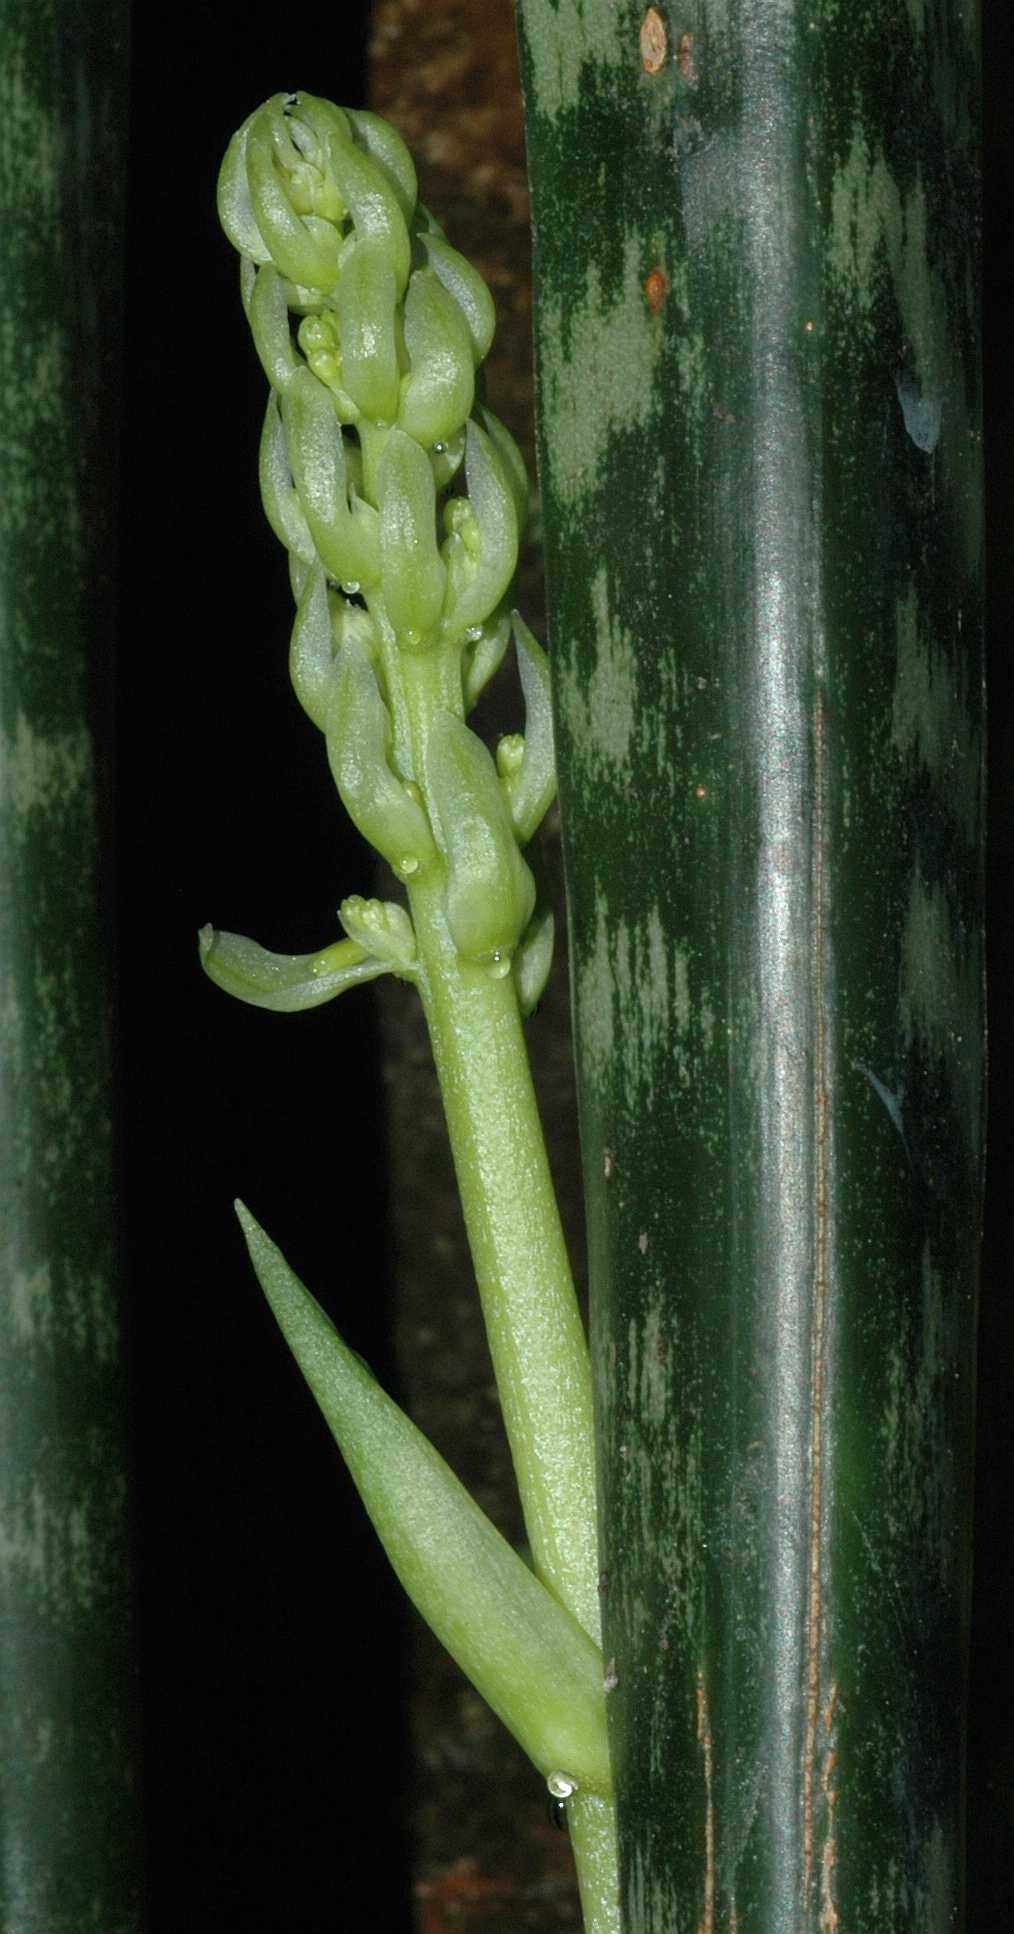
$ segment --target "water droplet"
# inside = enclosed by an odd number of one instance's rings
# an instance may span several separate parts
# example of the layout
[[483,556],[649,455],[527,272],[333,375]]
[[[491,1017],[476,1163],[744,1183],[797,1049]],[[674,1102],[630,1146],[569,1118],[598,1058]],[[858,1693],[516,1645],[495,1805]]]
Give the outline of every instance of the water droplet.
[[414,874],[418,869],[419,865],[419,861],[415,858],[411,856],[405,856],[398,860],[397,865],[398,871],[404,876],[408,877]]
[[342,582],[341,587],[342,591],[348,596],[355,596],[360,592],[361,586],[360,581],[356,580],[348,580]]
[[436,441],[433,446],[433,451],[437,454],[444,454],[448,447],[445,441]]
[[511,970],[511,957],[509,953],[501,950],[495,950],[487,963],[487,969],[491,978],[499,980],[505,978]]
[[475,625],[467,628],[464,635],[467,642],[477,642],[483,635],[483,629],[482,625]]

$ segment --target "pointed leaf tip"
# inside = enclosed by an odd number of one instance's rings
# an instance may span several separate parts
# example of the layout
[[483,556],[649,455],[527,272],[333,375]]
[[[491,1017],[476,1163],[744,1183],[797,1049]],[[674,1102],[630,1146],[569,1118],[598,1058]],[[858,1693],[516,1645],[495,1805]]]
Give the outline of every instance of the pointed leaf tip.
[[384,1392],[364,1363],[348,1347],[242,1202],[235,1206],[254,1267],[273,1312],[341,1450],[360,1495],[403,1586],[437,1636],[544,1774],[562,1767],[578,1786],[603,1795],[610,1790],[601,1654],[588,1636],[490,1523],[427,1439]]

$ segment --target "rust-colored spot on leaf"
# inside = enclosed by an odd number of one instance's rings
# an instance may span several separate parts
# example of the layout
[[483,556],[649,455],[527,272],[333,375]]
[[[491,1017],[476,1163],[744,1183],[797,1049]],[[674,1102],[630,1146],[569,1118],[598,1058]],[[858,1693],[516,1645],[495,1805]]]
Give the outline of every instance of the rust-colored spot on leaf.
[[837,1798],[837,1752],[834,1742],[834,1719],[838,1696],[838,1686],[835,1680],[831,1685],[821,1716],[825,1740],[821,1778],[821,1788],[824,1804],[824,1833],[820,1862],[820,1910],[818,1926],[821,1934],[839,1934],[839,1915],[834,1893],[835,1871],[837,1863],[836,1816]]
[[705,1858],[703,1912],[697,1928],[697,1934],[715,1934],[716,1880],[714,1797],[713,1784],[713,1746],[707,1689],[703,1668],[697,1673],[696,1701],[697,1738],[702,1750],[705,1797]]
[[691,85],[696,85],[697,73],[694,57],[694,33],[685,30],[680,36],[677,44],[676,61],[685,80]]
[[652,7],[647,10],[641,25],[639,39],[640,53],[643,69],[651,75],[659,72],[665,62],[667,47],[667,34],[664,21],[656,9]]
[[661,268],[655,266],[647,277],[644,285],[645,295],[649,309],[656,315],[663,306],[668,290],[667,278]]

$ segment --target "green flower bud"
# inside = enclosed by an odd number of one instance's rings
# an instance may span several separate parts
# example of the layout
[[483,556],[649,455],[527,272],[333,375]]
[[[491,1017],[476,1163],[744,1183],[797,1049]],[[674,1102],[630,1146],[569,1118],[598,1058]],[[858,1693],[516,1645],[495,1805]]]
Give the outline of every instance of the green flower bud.
[[404,975],[410,973],[416,958],[416,938],[410,917],[405,908],[397,903],[351,896],[343,901],[339,909],[339,916],[348,936],[371,955],[387,962],[392,969]]
[[339,649],[326,726],[328,758],[341,798],[357,828],[403,877],[409,877],[436,854],[427,816],[419,799],[395,771],[391,761],[392,723],[367,653],[360,642],[349,637]]
[[[322,127],[327,124],[329,164],[351,216],[357,246],[388,262],[394,274],[398,297],[405,293],[411,266],[411,247],[406,220],[402,207],[403,187],[390,177],[387,167],[373,158],[366,145],[361,146],[354,136],[352,119],[329,102],[318,97],[298,96],[300,113],[309,101]],[[393,144],[386,144],[389,157],[393,154]],[[374,146],[379,145],[373,130]]]
[[397,417],[400,379],[396,322],[398,291],[394,269],[383,249],[358,241],[342,264],[335,297],[342,352],[342,385],[362,414],[380,423],[392,423]]
[[[243,156],[250,206],[268,257],[287,279],[323,293],[333,291],[337,277],[339,236],[334,223],[315,213],[298,213],[292,202],[291,173],[287,176],[286,161],[291,169],[299,167],[299,156],[285,127],[286,97],[280,95],[273,98],[245,124],[246,134]],[[264,260],[265,256],[255,253],[255,259]]]
[[262,111],[259,107],[248,117],[230,140],[220,170],[217,184],[216,203],[220,223],[229,239],[242,256],[258,263],[268,263],[271,258],[271,252],[262,235],[256,219],[246,172],[246,153],[251,126]]
[[254,270],[247,306],[247,315],[255,347],[265,373],[273,389],[280,393],[285,390],[296,371],[301,365],[292,342],[284,283],[272,265],[268,264]]
[[476,366],[484,359],[491,345],[495,329],[495,309],[490,291],[479,272],[447,242],[437,224],[430,219],[432,225],[418,232],[417,239],[429,267],[434,271],[449,294],[453,297],[465,320],[471,338],[473,359]]
[[272,529],[293,558],[298,558],[306,569],[317,561],[313,540],[292,477],[277,396],[271,391],[266,410],[259,451],[259,482],[264,509]]
[[411,372],[402,379],[398,421],[402,429],[426,447],[449,438],[461,430],[471,411],[474,393],[474,371],[471,340],[464,317],[453,297],[448,294],[432,269],[414,270],[405,297],[404,331]]
[[500,601],[512,579],[517,564],[518,528],[514,499],[499,456],[487,434],[471,419],[467,425],[465,465],[469,508],[475,523],[471,531],[456,533],[463,538],[464,554],[449,540],[449,579],[443,630],[448,639],[462,638],[471,627],[482,625]]
[[437,838],[448,868],[446,912],[452,939],[464,958],[478,962],[488,962],[507,971],[511,955],[532,914],[535,896],[534,881],[518,847],[492,756],[474,733],[454,714],[440,711],[432,721],[426,751],[426,787]]
[[269,952],[249,938],[205,926],[199,933],[200,959],[205,972],[222,989],[250,1005],[282,1012],[300,1011],[322,1005],[350,987],[372,979],[389,970],[390,962],[384,957],[373,957],[353,939],[340,940],[314,954],[293,956]]
[[335,289],[344,244],[350,225],[357,243],[383,256],[392,270],[399,297],[407,285],[411,256],[407,222],[414,204],[415,176],[409,155],[394,130],[368,114],[347,115],[327,100],[305,94],[274,96],[246,120],[230,144],[218,180],[218,208],[223,227],[240,252],[257,263],[271,262],[301,297],[292,307],[311,308]]
[[333,401],[336,415],[341,422],[353,424],[359,420],[361,412],[342,385],[342,360],[336,319],[329,313],[316,313],[304,317],[299,326],[298,341],[308,366],[317,379],[328,389]]
[[339,227],[347,216],[347,207],[334,178],[330,153],[332,141],[347,142],[350,137],[349,123],[342,109],[308,95],[277,95],[264,104],[263,118],[269,122],[277,161],[284,174],[292,205],[299,214],[318,216]]
[[281,399],[281,415],[291,473],[316,551],[330,574],[341,581],[368,588],[379,576],[379,549],[376,511],[353,495],[350,503],[345,442],[329,393],[304,365],[294,375]]
[[305,575],[290,642],[289,666],[290,676],[297,697],[307,715],[322,729],[326,727],[327,710],[335,664],[335,645],[326,575],[318,561]]
[[549,659],[516,611],[513,615],[514,639],[526,707],[526,726],[520,760],[507,754],[502,762],[498,752],[498,763],[516,834],[521,844],[526,845],[541,822],[556,793],[556,778]]
[[454,496],[445,504],[443,519],[445,529],[451,537],[457,540],[452,552],[455,558],[456,582],[463,588],[470,582],[479,556],[481,539],[478,523],[473,510],[466,496]]
[[378,465],[377,478],[382,593],[387,616],[399,642],[413,648],[427,641],[438,627],[445,594],[446,573],[436,542],[434,477],[428,456],[416,441],[397,428],[390,433]]
[[378,115],[368,110],[345,109],[345,114],[358,140],[373,161],[383,172],[397,200],[405,221],[410,221],[416,206],[417,196],[417,180],[415,167],[409,149],[395,127]]
[[495,762],[505,793],[509,796],[510,788],[515,785],[524,759],[524,735],[520,733],[511,733],[502,736],[496,745]]
[[367,609],[351,603],[329,587],[323,567],[317,560],[304,576],[297,600],[297,612],[291,638],[289,664],[291,681],[300,704],[315,724],[325,731],[338,651],[347,640],[355,640],[373,663],[379,651],[377,629]]

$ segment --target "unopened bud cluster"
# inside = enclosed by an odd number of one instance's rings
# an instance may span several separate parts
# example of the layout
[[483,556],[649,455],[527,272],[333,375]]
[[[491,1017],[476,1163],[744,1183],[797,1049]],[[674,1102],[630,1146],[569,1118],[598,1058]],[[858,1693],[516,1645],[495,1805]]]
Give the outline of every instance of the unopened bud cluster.
[[[555,793],[546,656],[507,603],[528,496],[523,460],[507,429],[476,398],[476,372],[492,341],[495,310],[483,281],[417,203],[414,164],[398,133],[378,117],[303,94],[275,96],[248,118],[228,146],[217,195],[222,225],[242,256],[242,292],[253,338],[270,385],[259,466],[268,520],[288,551],[297,610],[290,657],[293,686],[306,712],[324,732],[335,783],[355,824],[408,884],[441,868],[447,925],[461,957],[506,973],[513,962],[524,1005],[536,998],[548,967],[552,931],[535,911],[535,885],[522,851]],[[469,709],[503,657],[513,630],[527,711],[526,734],[503,741],[496,762],[465,722]],[[361,921],[351,938],[365,945]]]

